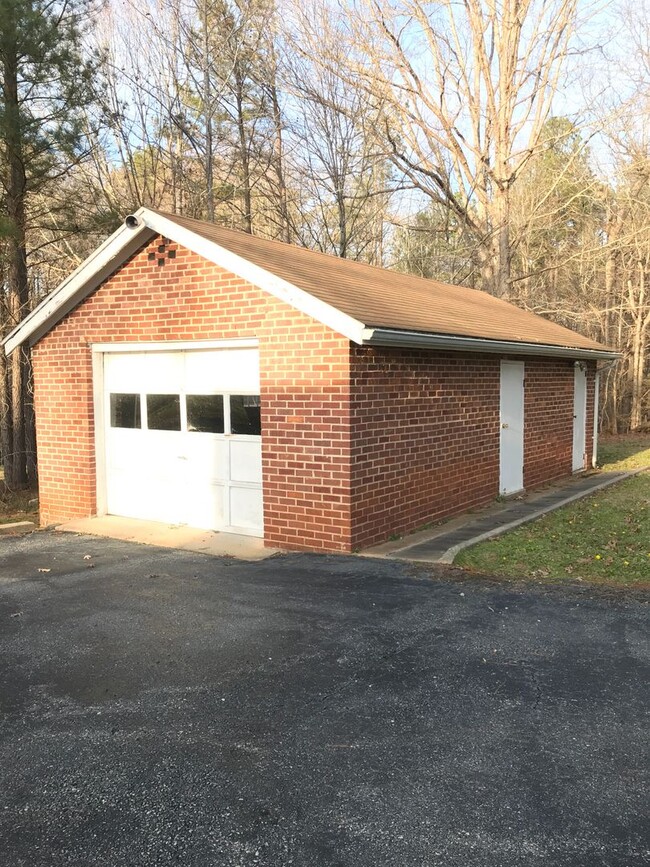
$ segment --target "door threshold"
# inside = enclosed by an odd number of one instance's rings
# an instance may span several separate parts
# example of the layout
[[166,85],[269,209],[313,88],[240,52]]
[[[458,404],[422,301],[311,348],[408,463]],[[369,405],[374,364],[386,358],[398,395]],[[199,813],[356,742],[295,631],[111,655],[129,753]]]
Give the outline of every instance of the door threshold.
[[516,499],[522,498],[526,493],[526,489],[524,488],[519,489],[519,490],[507,493],[503,493],[499,494],[499,499],[504,502],[507,502]]

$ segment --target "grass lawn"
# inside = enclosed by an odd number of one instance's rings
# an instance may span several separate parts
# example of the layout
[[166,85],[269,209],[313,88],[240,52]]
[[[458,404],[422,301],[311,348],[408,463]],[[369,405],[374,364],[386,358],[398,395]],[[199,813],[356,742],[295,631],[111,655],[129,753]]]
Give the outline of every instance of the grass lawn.
[[32,521],[38,525],[39,519],[37,502],[30,505],[30,500],[34,501],[38,496],[38,490],[30,489],[14,492],[8,491],[4,485],[4,473],[0,467],[0,524],[11,523],[21,521]]
[[[461,552],[454,562],[463,568],[520,579],[527,578],[553,582],[573,581],[578,580],[615,586],[650,587],[650,472],[645,472],[622,482],[492,540]],[[599,451],[599,460],[604,470],[624,470],[650,466],[650,436],[615,437],[603,442]]]
[[601,441],[599,448],[598,461],[604,471],[627,470],[650,467],[650,435],[627,435],[606,438]]

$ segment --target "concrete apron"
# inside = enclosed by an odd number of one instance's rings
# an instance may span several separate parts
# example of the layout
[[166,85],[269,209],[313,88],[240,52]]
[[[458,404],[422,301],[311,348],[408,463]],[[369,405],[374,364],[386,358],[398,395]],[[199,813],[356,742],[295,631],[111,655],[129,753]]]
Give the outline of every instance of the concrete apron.
[[421,531],[410,536],[362,551],[361,555],[422,562],[451,564],[461,550],[500,535],[562,507],[648,469],[648,468],[626,472],[598,473],[572,477],[562,484],[512,500],[493,504],[478,512],[466,513],[433,528]]
[[262,539],[255,537],[197,529],[181,525],[170,525],[165,523],[107,515],[99,517],[72,520],[56,527],[58,531],[99,536],[168,548],[184,550],[215,556],[224,556],[247,560],[260,560],[268,558],[277,553],[277,549],[265,548]]

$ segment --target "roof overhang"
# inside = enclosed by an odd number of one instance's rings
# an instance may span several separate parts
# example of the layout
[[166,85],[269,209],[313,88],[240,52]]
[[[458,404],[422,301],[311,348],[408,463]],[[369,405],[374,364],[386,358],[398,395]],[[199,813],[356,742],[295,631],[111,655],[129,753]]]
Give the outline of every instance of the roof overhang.
[[162,236],[169,238],[218,266],[234,274],[323,324],[352,341],[361,344],[365,325],[337,308],[319,299],[295,285],[218,244],[158,213],[142,209],[130,219],[139,219],[147,226]]
[[487,339],[444,334],[436,334],[421,332],[404,331],[382,328],[365,328],[363,335],[363,344],[370,346],[396,347],[447,350],[497,354],[513,354],[531,356],[541,356],[558,357],[577,360],[605,360],[614,361],[621,357],[620,353],[602,350],[592,350],[576,347]]

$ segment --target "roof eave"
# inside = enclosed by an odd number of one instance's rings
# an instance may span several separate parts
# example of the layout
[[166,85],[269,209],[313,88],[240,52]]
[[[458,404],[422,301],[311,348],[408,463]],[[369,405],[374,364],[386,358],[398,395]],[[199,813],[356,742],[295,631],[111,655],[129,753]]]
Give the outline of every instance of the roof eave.
[[90,294],[124,262],[156,234],[168,237],[209,260],[250,282],[358,344],[364,345],[446,349],[458,351],[504,353],[613,361],[621,357],[619,353],[604,349],[591,350],[574,347],[488,339],[383,328],[366,327],[360,321],[261,267],[257,266],[203,236],[181,226],[163,215],[143,207],[130,217],[67,278],[30,313],[2,342],[7,356],[26,341],[33,345]]
[[366,328],[363,335],[363,345],[374,346],[434,349],[500,354],[511,354],[556,357],[579,360],[603,360],[614,361],[621,357],[620,353],[608,350],[593,350],[575,347],[459,336],[455,335],[408,331],[384,328]]
[[151,238],[156,234],[142,222],[136,230],[123,224],[105,241],[73,272],[12,330],[1,342],[6,354],[10,355],[17,347],[26,342],[32,345],[48,332],[51,328],[97,288],[108,276]]

